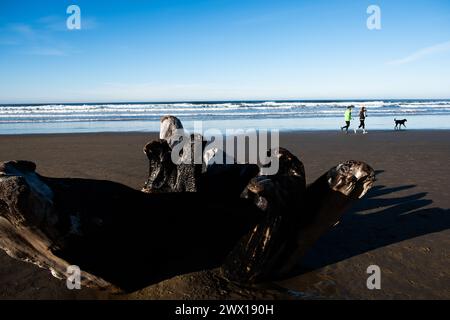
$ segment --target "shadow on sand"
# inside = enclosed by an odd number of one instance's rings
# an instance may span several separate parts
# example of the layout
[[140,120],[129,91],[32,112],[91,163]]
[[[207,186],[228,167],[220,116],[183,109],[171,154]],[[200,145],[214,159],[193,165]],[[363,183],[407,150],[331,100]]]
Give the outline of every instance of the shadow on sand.
[[[300,270],[304,272],[317,269],[375,249],[416,237],[445,230],[450,228],[450,210],[434,207],[428,208],[434,201],[427,199],[427,192],[417,193],[406,196],[391,197],[399,191],[414,189],[416,185],[409,185],[394,187],[389,187],[380,185],[374,187],[362,200],[345,215],[341,223],[324,236],[305,257],[302,262]],[[378,176],[384,171],[376,171]]]

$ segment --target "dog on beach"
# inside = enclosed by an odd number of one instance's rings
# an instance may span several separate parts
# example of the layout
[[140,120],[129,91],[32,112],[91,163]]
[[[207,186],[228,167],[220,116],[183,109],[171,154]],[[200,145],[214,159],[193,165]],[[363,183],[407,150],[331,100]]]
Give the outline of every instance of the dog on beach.
[[394,119],[395,123],[395,127],[394,130],[401,130],[401,127],[402,125],[406,128],[405,122],[406,124],[407,120],[407,119],[400,120]]

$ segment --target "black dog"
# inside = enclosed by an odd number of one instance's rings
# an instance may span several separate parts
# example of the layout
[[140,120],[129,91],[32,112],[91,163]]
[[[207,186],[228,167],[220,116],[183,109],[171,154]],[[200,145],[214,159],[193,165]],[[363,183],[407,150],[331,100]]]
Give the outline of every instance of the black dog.
[[407,119],[400,120],[394,119],[395,123],[395,127],[394,130],[401,130],[401,127],[402,125],[406,128],[405,122],[406,124],[407,120]]

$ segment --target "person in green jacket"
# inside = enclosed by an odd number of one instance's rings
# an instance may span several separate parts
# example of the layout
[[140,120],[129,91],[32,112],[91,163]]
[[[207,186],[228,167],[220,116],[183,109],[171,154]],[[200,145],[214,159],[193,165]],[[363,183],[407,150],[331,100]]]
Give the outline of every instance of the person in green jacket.
[[345,119],[346,126],[341,127],[341,131],[345,129],[347,134],[349,129],[352,118],[352,108],[354,108],[354,106],[348,106],[346,110],[344,115]]

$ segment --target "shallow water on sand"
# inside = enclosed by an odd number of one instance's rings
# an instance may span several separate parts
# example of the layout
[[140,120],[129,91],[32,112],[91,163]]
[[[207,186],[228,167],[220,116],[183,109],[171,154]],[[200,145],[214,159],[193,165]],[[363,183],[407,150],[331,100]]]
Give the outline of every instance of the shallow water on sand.
[[[97,121],[63,122],[32,122],[10,123],[0,123],[0,134],[28,134],[61,133],[130,132],[159,132],[159,120],[134,120],[132,121]],[[342,117],[328,117],[324,118],[296,118],[274,119],[238,119],[218,120],[190,121],[185,121],[181,118],[186,129],[192,131],[205,133],[207,129],[218,129],[225,134],[227,129],[231,130],[244,129],[254,129],[258,130],[265,129],[277,129],[281,131],[316,131],[340,130],[339,127],[344,125]],[[446,130],[450,129],[450,115],[434,115],[420,116],[416,115],[406,117],[408,120],[406,124],[408,130]],[[394,130],[394,118],[387,116],[378,116],[366,118],[366,128],[368,131],[373,130]],[[350,133],[359,126],[359,120],[353,120],[350,127]]]

